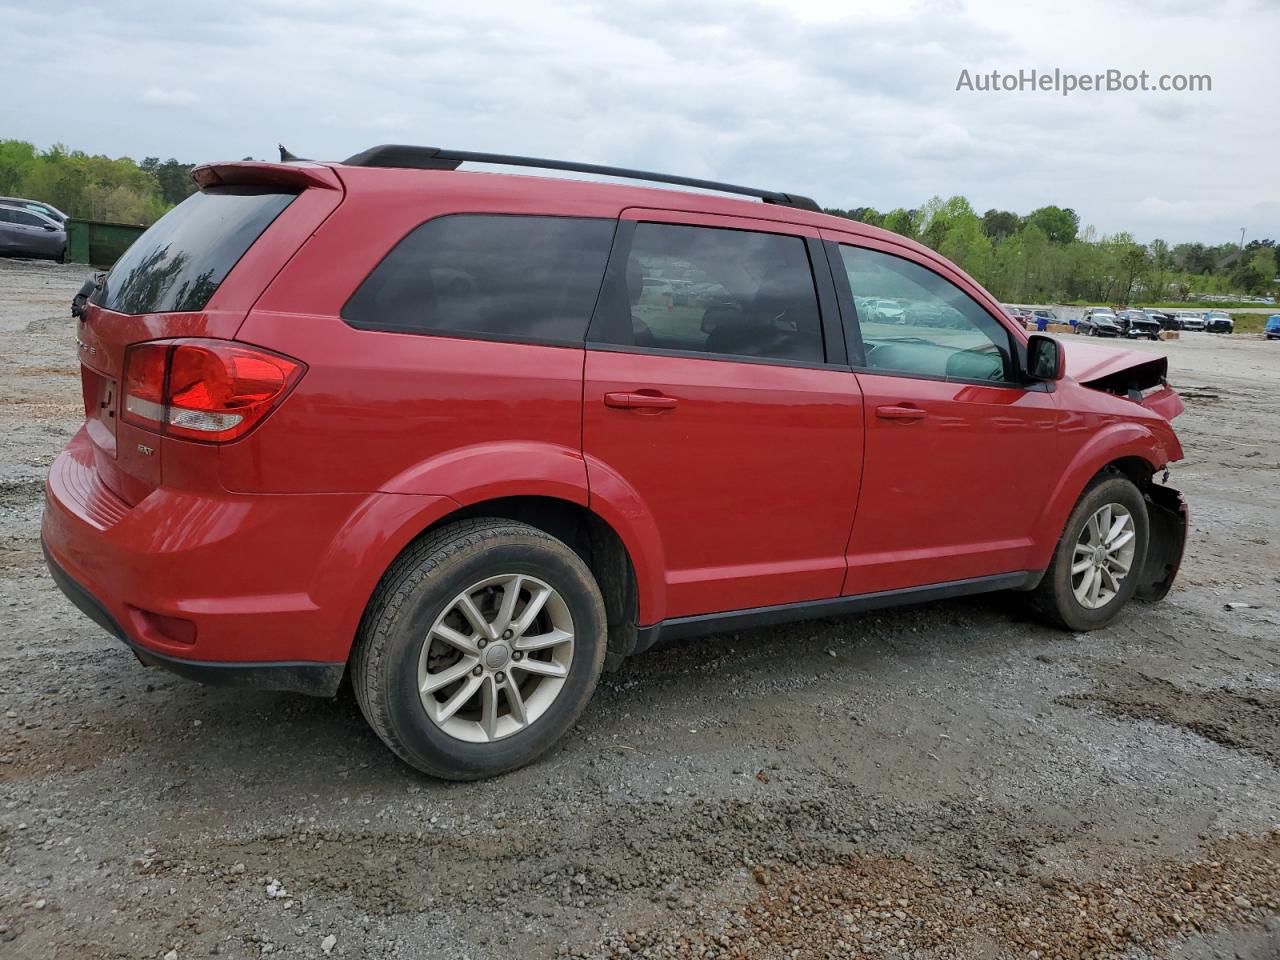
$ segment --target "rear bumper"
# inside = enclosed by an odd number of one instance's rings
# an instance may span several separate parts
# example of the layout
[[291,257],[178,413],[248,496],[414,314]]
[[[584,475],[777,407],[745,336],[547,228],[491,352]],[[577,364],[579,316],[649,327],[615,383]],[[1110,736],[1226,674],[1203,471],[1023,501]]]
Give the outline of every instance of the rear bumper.
[[396,526],[427,502],[444,500],[382,494],[235,494],[222,489],[216,481],[204,492],[160,487],[131,505],[107,488],[96,471],[94,446],[82,428],[52,465],[47,485],[41,538],[55,579],[80,610],[131,647],[144,663],[157,664],[199,681],[331,694],[340,680],[364,607],[380,576],[401,545],[393,541]]
[[133,641],[100,601],[66,572],[51,555],[47,546],[42,542],[45,559],[54,582],[78,609],[130,648],[141,663],[147,666],[159,666],[187,679],[207,684],[296,692],[321,697],[333,696],[337,692],[345,670],[345,662],[328,663],[318,662],[225,662],[189,660],[163,654],[148,649]]

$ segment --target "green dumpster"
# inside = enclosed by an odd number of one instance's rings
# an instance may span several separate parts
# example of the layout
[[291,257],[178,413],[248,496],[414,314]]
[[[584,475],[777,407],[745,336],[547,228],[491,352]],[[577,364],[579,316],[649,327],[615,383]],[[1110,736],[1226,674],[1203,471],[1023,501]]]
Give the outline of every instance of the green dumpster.
[[89,264],[97,267],[110,268],[125,251],[147,228],[139,225],[127,224],[71,218],[66,221],[67,239],[67,257],[70,261]]

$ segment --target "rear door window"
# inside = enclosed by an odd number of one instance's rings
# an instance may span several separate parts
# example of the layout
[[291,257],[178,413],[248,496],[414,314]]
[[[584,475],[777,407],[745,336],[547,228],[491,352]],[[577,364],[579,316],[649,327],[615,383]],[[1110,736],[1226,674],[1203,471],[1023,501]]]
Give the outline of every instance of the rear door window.
[[248,187],[217,187],[196,193],[171,210],[132,244],[111,270],[96,303],[110,310],[130,314],[202,310],[231,269],[268,226],[296,198],[296,193]]
[[602,320],[593,330],[592,340],[627,346],[740,357],[823,363],[825,359],[818,301],[806,245],[801,237],[752,231],[688,225],[637,222],[625,270],[625,291],[620,268],[614,289],[601,302]]
[[455,214],[427,221],[406,235],[373,270],[343,307],[342,315],[348,324],[362,329],[557,344],[581,344],[597,298],[616,225],[615,220],[546,216]]

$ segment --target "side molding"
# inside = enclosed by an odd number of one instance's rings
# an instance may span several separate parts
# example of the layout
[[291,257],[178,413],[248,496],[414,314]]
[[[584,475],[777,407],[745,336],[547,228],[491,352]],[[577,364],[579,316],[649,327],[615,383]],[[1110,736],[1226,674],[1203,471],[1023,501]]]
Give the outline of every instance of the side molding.
[[1004,590],[1021,590],[1034,587],[1043,575],[1043,571],[1019,571],[1014,572],[881,592],[672,619],[640,628],[635,653],[643,652],[661,644],[727,631],[767,626],[815,618],[840,616],[891,607]]

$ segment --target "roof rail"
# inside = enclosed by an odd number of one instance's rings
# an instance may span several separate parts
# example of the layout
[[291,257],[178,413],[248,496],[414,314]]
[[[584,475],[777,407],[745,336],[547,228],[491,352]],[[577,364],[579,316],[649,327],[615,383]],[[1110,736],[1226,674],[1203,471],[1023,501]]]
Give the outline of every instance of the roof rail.
[[431,147],[389,144],[376,146],[347,158],[343,163],[351,166],[454,170],[463,162],[472,162],[576,172],[663,183],[755,197],[767,203],[820,212],[817,203],[808,197],[694,178],[600,165],[522,156],[453,150]]

